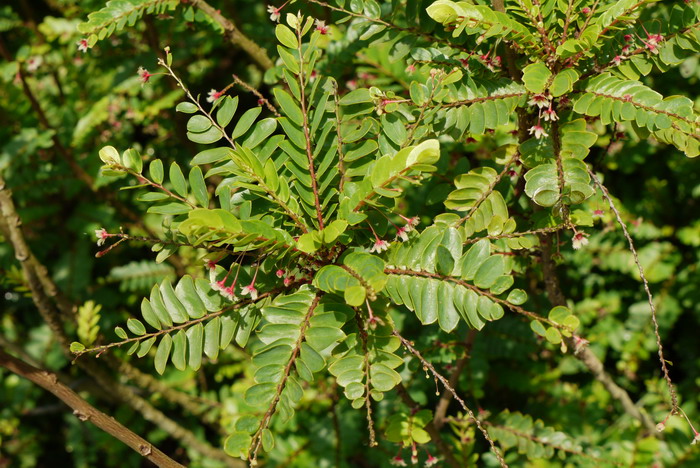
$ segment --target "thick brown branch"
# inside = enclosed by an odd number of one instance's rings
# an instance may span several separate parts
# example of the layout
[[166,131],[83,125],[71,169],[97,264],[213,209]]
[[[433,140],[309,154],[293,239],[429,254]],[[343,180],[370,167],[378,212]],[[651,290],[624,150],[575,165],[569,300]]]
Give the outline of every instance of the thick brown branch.
[[274,64],[267,54],[264,48],[260,46],[241,32],[239,28],[230,20],[222,15],[220,11],[216,9],[203,0],[190,0],[189,3],[207,15],[224,29],[225,35],[232,44],[241,47],[264,71],[272,68]]
[[29,380],[53,394],[73,409],[73,414],[82,421],[90,421],[96,426],[120,441],[159,467],[175,468],[184,466],[170,458],[156,447],[111,417],[100,411],[79,396],[67,386],[58,381],[57,376],[47,371],[32,366],[8,354],[0,347],[0,366],[5,368],[14,373]]

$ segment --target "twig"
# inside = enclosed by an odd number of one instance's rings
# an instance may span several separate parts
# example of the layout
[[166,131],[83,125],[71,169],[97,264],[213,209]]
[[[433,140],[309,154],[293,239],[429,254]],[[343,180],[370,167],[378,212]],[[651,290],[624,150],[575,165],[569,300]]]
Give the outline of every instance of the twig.
[[621,227],[628,244],[644,286],[651,312],[651,316],[654,327],[654,332],[662,371],[669,390],[671,401],[671,414],[678,414],[679,410],[677,395],[672,381],[670,377],[665,358],[657,319],[657,313],[652,294],[649,285],[632,239],[623,220],[606,187],[600,181],[593,171],[588,169],[589,174],[596,185],[601,191],[603,195],[616,217],[618,223]]
[[100,411],[79,396],[71,389],[59,381],[56,375],[28,364],[23,361],[13,357],[0,348],[0,365],[12,372],[33,382],[53,394],[73,409],[73,413],[80,421],[90,421],[96,426],[128,446],[141,455],[160,467],[173,468],[185,468],[181,464],[173,460],[153,445],[111,417]]
[[297,49],[299,56],[299,69],[298,78],[300,90],[300,102],[302,114],[302,124],[305,140],[306,151],[309,168],[309,175],[311,179],[312,188],[319,230],[324,230],[324,225],[323,215],[319,196],[318,183],[316,177],[310,132],[308,122],[308,113],[306,105],[306,100],[305,91],[306,85],[304,71],[305,64],[304,61],[304,54],[302,48],[302,42],[301,25],[296,27],[297,45]]
[[489,444],[492,451],[498,460],[502,468],[508,467],[499,449],[498,449],[479,419],[475,415],[472,410],[468,408],[465,402],[459,396],[446,378],[436,371],[432,364],[424,358],[418,350],[395,329],[391,333],[398,338],[406,349],[413,355],[418,358],[424,368],[429,370],[436,379],[440,380],[446,390],[450,392],[462,408],[475,423],[477,427]]
[[232,44],[241,47],[264,71],[272,68],[274,64],[267,54],[264,48],[259,45],[242,33],[232,21],[222,15],[220,11],[216,9],[203,0],[190,0],[190,4],[207,15],[224,29],[225,35]]
[[[465,340],[465,355],[458,361],[454,370],[451,374],[449,380],[450,385],[454,388],[456,388],[458,384],[460,375],[461,375],[467,363],[471,357],[470,354],[473,343],[477,333],[475,329],[470,329]],[[453,396],[451,392],[443,392],[436,407],[433,420],[436,428],[439,429],[444,425],[446,413]]]
[[234,83],[237,84],[253,94],[258,98],[259,102],[264,104],[277,118],[281,117],[281,115],[276,108],[272,105],[268,99],[263,96],[261,92],[248,83],[243,80],[235,74],[233,74]]
[[372,416],[372,412],[370,388],[370,370],[369,351],[367,345],[368,338],[366,329],[359,315],[359,313],[356,308],[355,317],[359,331],[359,335],[361,339],[362,347],[364,358],[363,364],[365,376],[364,375],[365,385],[365,400],[366,416],[369,434],[369,446],[372,447],[377,446],[374,424]]
[[[611,396],[620,403],[626,413],[640,421],[644,427],[650,434],[658,436],[655,426],[647,414],[635,405],[628,393],[622,388],[618,386],[606,371],[602,362],[588,347],[582,347],[576,342],[575,337],[565,338],[569,347],[574,350],[574,356],[580,360],[597,380],[601,382]],[[552,305],[559,306],[566,306],[566,300],[560,287],[555,265],[551,256],[551,234],[540,235],[542,256],[541,261],[546,292]]]
[[[443,439],[437,426],[434,419],[424,427],[425,431],[431,436],[431,439],[435,444],[441,455],[445,457],[445,461],[453,468],[461,468],[464,466],[455,457],[452,449]],[[419,407],[419,404],[412,398],[403,384],[399,383],[396,388],[398,394],[404,403],[412,409],[416,411]]]

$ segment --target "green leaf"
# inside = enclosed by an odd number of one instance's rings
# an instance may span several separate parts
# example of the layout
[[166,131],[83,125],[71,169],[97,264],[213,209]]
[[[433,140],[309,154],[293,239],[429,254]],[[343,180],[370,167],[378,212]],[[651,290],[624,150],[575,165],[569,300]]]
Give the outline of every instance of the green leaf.
[[212,125],[209,129],[201,133],[187,132],[188,139],[196,143],[203,144],[210,144],[214,143],[218,141],[223,137],[223,133],[217,128]]
[[179,370],[186,370],[186,348],[187,342],[186,335],[184,330],[180,330],[173,336],[173,346],[172,355],[171,359],[174,366]]
[[86,350],[85,345],[79,342],[72,342],[70,345],[70,352],[75,353],[76,353]]
[[123,340],[126,340],[128,337],[127,333],[125,331],[122,327],[117,326],[114,330],[116,335]]
[[221,321],[220,317],[215,317],[207,323],[204,329],[204,352],[210,359],[215,360],[217,359],[220,347],[220,343]]
[[231,135],[231,139],[235,140],[246,133],[250,128],[253,124],[263,109],[260,107],[255,107],[246,111],[237,122]]
[[212,122],[206,117],[202,115],[195,115],[189,119],[187,125],[187,132],[201,133],[209,130],[212,126]]
[[158,184],[162,184],[164,177],[164,173],[163,164],[160,159],[154,159],[149,165],[149,173],[150,177],[154,182]]
[[144,325],[138,320],[130,317],[127,321],[127,328],[134,334],[140,336],[145,335],[146,331]]
[[281,107],[284,114],[291,119],[291,121],[296,123],[301,124],[303,117],[302,111],[291,96],[283,90],[278,88],[273,89],[273,94],[274,94]]
[[190,170],[188,180],[189,178],[189,184],[195,199],[199,205],[206,208],[209,202],[209,195],[203,175],[201,168],[196,166]]
[[297,49],[299,45],[297,37],[286,25],[278,24],[275,29],[275,34],[279,42],[283,45],[289,48],[293,49]]
[[231,121],[234,115],[238,105],[238,96],[232,98],[229,96],[225,96],[222,103],[219,107],[216,114],[216,120],[218,124],[221,128],[225,128]]
[[368,88],[361,88],[352,91],[347,94],[340,99],[339,104],[343,106],[347,106],[362,103],[369,102],[373,102]]
[[154,362],[156,371],[162,375],[165,369],[170,353],[172,346],[172,339],[169,334],[165,334],[161,340],[156,351]]
[[188,342],[188,366],[194,370],[198,370],[201,365],[203,349],[203,327],[201,323],[197,323],[186,331],[186,334]]
[[552,74],[548,67],[544,63],[538,62],[526,66],[523,70],[523,81],[527,90],[536,94],[543,93]]
[[244,458],[246,457],[252,441],[252,437],[248,433],[237,431],[229,435],[224,442],[224,451],[229,455],[233,457]]
[[170,166],[169,173],[169,179],[172,184],[176,193],[183,197],[187,197],[187,186],[184,175],[180,167],[177,163],[173,162]]
[[360,286],[352,286],[344,290],[344,295],[345,301],[348,305],[356,307],[360,306],[364,303],[366,295],[366,291],[364,287]]
[[196,112],[200,109],[194,104],[190,102],[179,102],[176,107],[176,111],[184,113],[191,114]]

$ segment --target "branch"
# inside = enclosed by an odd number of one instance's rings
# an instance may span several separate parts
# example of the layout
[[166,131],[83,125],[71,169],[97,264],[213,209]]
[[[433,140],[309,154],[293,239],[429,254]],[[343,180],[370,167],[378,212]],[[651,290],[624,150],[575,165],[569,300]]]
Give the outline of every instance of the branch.
[[667,367],[660,335],[656,309],[647,279],[645,275],[632,239],[623,220],[610,195],[606,187],[600,181],[593,171],[589,170],[589,174],[596,185],[601,191],[615,215],[618,223],[621,227],[628,244],[643,283],[651,312],[659,358],[663,375],[668,387],[671,399],[671,414],[679,414],[679,409],[677,395]]
[[436,371],[433,365],[423,357],[419,351],[413,347],[411,343],[399,334],[398,330],[393,329],[392,334],[398,338],[406,349],[412,354],[419,359],[423,367],[427,369],[432,373],[434,377],[442,383],[446,390],[450,392],[461,407],[475,423],[477,427],[489,444],[492,451],[498,460],[502,468],[508,467],[499,449],[498,449],[479,419],[475,415],[472,410],[467,407],[463,399],[461,399],[454,389],[449,383],[447,379]]
[[[619,402],[625,412],[641,422],[647,432],[658,436],[655,426],[649,416],[636,406],[629,395],[623,388],[619,387],[605,370],[604,365],[588,347],[582,347],[576,343],[575,337],[565,338],[570,349],[579,350],[573,355],[581,361],[597,380],[601,382],[611,396]],[[566,300],[561,289],[553,260],[550,252],[551,244],[551,234],[540,234],[542,256],[541,260],[545,286],[550,302],[556,306],[566,306]]]
[[296,31],[298,47],[297,48],[299,56],[299,70],[298,77],[300,89],[300,100],[302,115],[302,125],[305,139],[307,156],[309,167],[309,173],[311,180],[318,223],[319,223],[319,230],[324,230],[324,224],[321,205],[320,203],[313,156],[310,133],[308,123],[308,112],[306,106],[305,87],[306,87],[304,71],[304,54],[302,48],[302,42],[301,25],[299,25]]
[[220,11],[214,8],[203,0],[190,0],[190,4],[207,15],[224,29],[225,35],[232,44],[241,47],[264,71],[274,67],[274,63],[268,56],[266,50],[242,33],[234,23],[222,15]]
[[[437,448],[445,458],[446,463],[450,465],[453,468],[460,468],[463,466],[455,457],[450,447],[442,438],[440,434],[435,417],[429,424],[424,427],[425,431],[430,435],[431,439],[435,444]],[[420,405],[412,398],[403,384],[400,383],[396,388],[398,394],[404,403],[415,411]]]
[[[60,345],[61,350],[68,356],[69,340],[62,326],[64,319],[44,290],[40,275],[46,270],[36,259],[27,245],[20,228],[21,221],[15,210],[10,191],[6,188],[4,180],[0,177],[0,230],[13,247],[17,259],[21,264],[34,302],[43,318],[49,326]],[[154,407],[132,389],[116,381],[106,373],[103,366],[92,360],[79,360],[77,364],[96,380],[105,392],[133,408],[146,419],[159,427],[186,446],[210,458],[221,461],[231,468],[243,468],[243,463],[230,457],[224,452],[197,438],[195,434],[181,426]]]
[[[454,370],[450,376],[449,381],[450,385],[456,388],[459,382],[459,378],[471,356],[470,355],[474,340],[476,337],[477,331],[474,329],[470,329],[464,342],[465,348],[465,355],[458,361]],[[436,407],[433,423],[438,430],[444,425],[446,413],[453,396],[451,392],[444,392],[441,397]]]
[[53,394],[73,409],[73,413],[80,421],[90,421],[96,426],[120,441],[159,467],[174,468],[185,468],[181,464],[173,460],[157,448],[111,417],[100,411],[79,396],[67,386],[59,382],[56,375],[28,364],[8,354],[0,347],[0,366],[5,368],[14,373],[29,380]]

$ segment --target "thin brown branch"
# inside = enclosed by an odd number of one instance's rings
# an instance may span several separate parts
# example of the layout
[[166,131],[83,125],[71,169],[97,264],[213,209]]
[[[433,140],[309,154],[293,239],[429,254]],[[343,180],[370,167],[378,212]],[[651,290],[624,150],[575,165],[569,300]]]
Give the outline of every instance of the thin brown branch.
[[[619,402],[625,412],[641,422],[647,432],[653,435],[658,435],[654,424],[647,414],[635,405],[628,393],[614,382],[610,375],[606,371],[602,362],[590,349],[577,343],[575,337],[565,338],[570,349],[574,350],[574,356],[580,360],[597,380],[603,385],[611,396]],[[551,234],[540,235],[542,257],[541,261],[546,291],[551,303],[556,306],[566,306],[566,299],[561,289],[556,271],[556,267],[551,254]]]
[[369,352],[367,344],[368,339],[366,327],[362,322],[362,320],[357,309],[356,309],[355,317],[359,331],[362,347],[364,361],[363,362],[364,379],[365,383],[364,387],[365,399],[366,417],[369,435],[369,446],[374,447],[378,445],[376,438],[372,413],[370,383],[370,367]]
[[296,29],[297,41],[297,48],[299,56],[299,69],[298,78],[300,90],[300,100],[302,115],[302,124],[305,140],[306,151],[309,168],[309,173],[311,180],[319,231],[324,229],[324,223],[322,210],[319,197],[318,184],[316,177],[311,139],[308,121],[308,113],[306,105],[306,98],[305,93],[306,81],[304,73],[304,54],[302,48],[301,24]]
[[596,185],[601,191],[609,206],[615,215],[618,223],[621,227],[628,244],[643,283],[651,313],[652,322],[654,327],[654,331],[662,373],[667,384],[671,400],[671,411],[674,415],[679,413],[678,399],[673,383],[669,374],[659,330],[656,307],[654,303],[652,294],[635,246],[621,215],[607,189],[600,181],[594,172],[589,169],[589,174]]
[[[438,428],[433,420],[423,429],[430,435],[431,439],[449,466],[453,468],[462,468],[464,465],[459,462],[455,457],[452,449],[443,439]],[[421,406],[412,398],[403,384],[400,383],[396,388],[399,396],[405,404],[413,410],[417,411]]]
[[268,70],[274,66],[273,61],[269,58],[265,49],[243,34],[239,28],[230,20],[222,15],[221,12],[210,5],[204,0],[189,0],[190,4],[204,13],[223,28],[225,36],[233,45],[238,46],[244,51],[264,70]]
[[111,417],[100,411],[79,396],[71,389],[59,381],[56,375],[28,364],[21,360],[13,357],[0,348],[0,366],[16,374],[29,380],[53,394],[67,405],[73,409],[73,413],[80,421],[89,421],[113,437],[121,441],[145,458],[160,467],[171,468],[184,468],[181,464],[173,460],[153,445]]
[[[470,353],[477,334],[476,329],[470,329],[464,343],[465,347],[464,352],[464,356],[458,360],[456,365],[450,376],[449,381],[450,385],[454,388],[457,388],[460,377],[467,363],[471,357]],[[436,406],[433,420],[436,428],[439,429],[444,425],[445,421],[446,413],[453,396],[451,392],[443,392]]]
[[256,432],[253,436],[249,453],[250,466],[257,466],[257,454],[262,443],[262,434],[264,430],[268,428],[272,417],[276,411],[281,395],[285,388],[287,382],[301,350],[301,346],[306,336],[306,331],[310,324],[310,320],[316,310],[323,293],[317,293],[311,303],[308,311],[302,323],[301,329],[290,358],[285,367],[281,381],[277,386],[276,392],[273,400],[270,404],[261,421]]
[[237,84],[249,92],[253,94],[258,98],[258,102],[264,104],[277,118],[281,117],[281,115],[278,111],[263,94],[251,85],[243,80],[235,74],[233,74],[234,83]]
[[417,349],[394,328],[392,334],[397,337],[405,348],[419,360],[424,368],[429,370],[433,376],[443,384],[444,388],[452,394],[455,400],[459,403],[461,407],[474,422],[477,427],[489,444],[492,451],[498,460],[502,468],[508,467],[500,451],[497,447],[480,421],[473,412],[466,404],[463,399],[459,396],[446,378],[436,371],[433,365],[423,357]]

